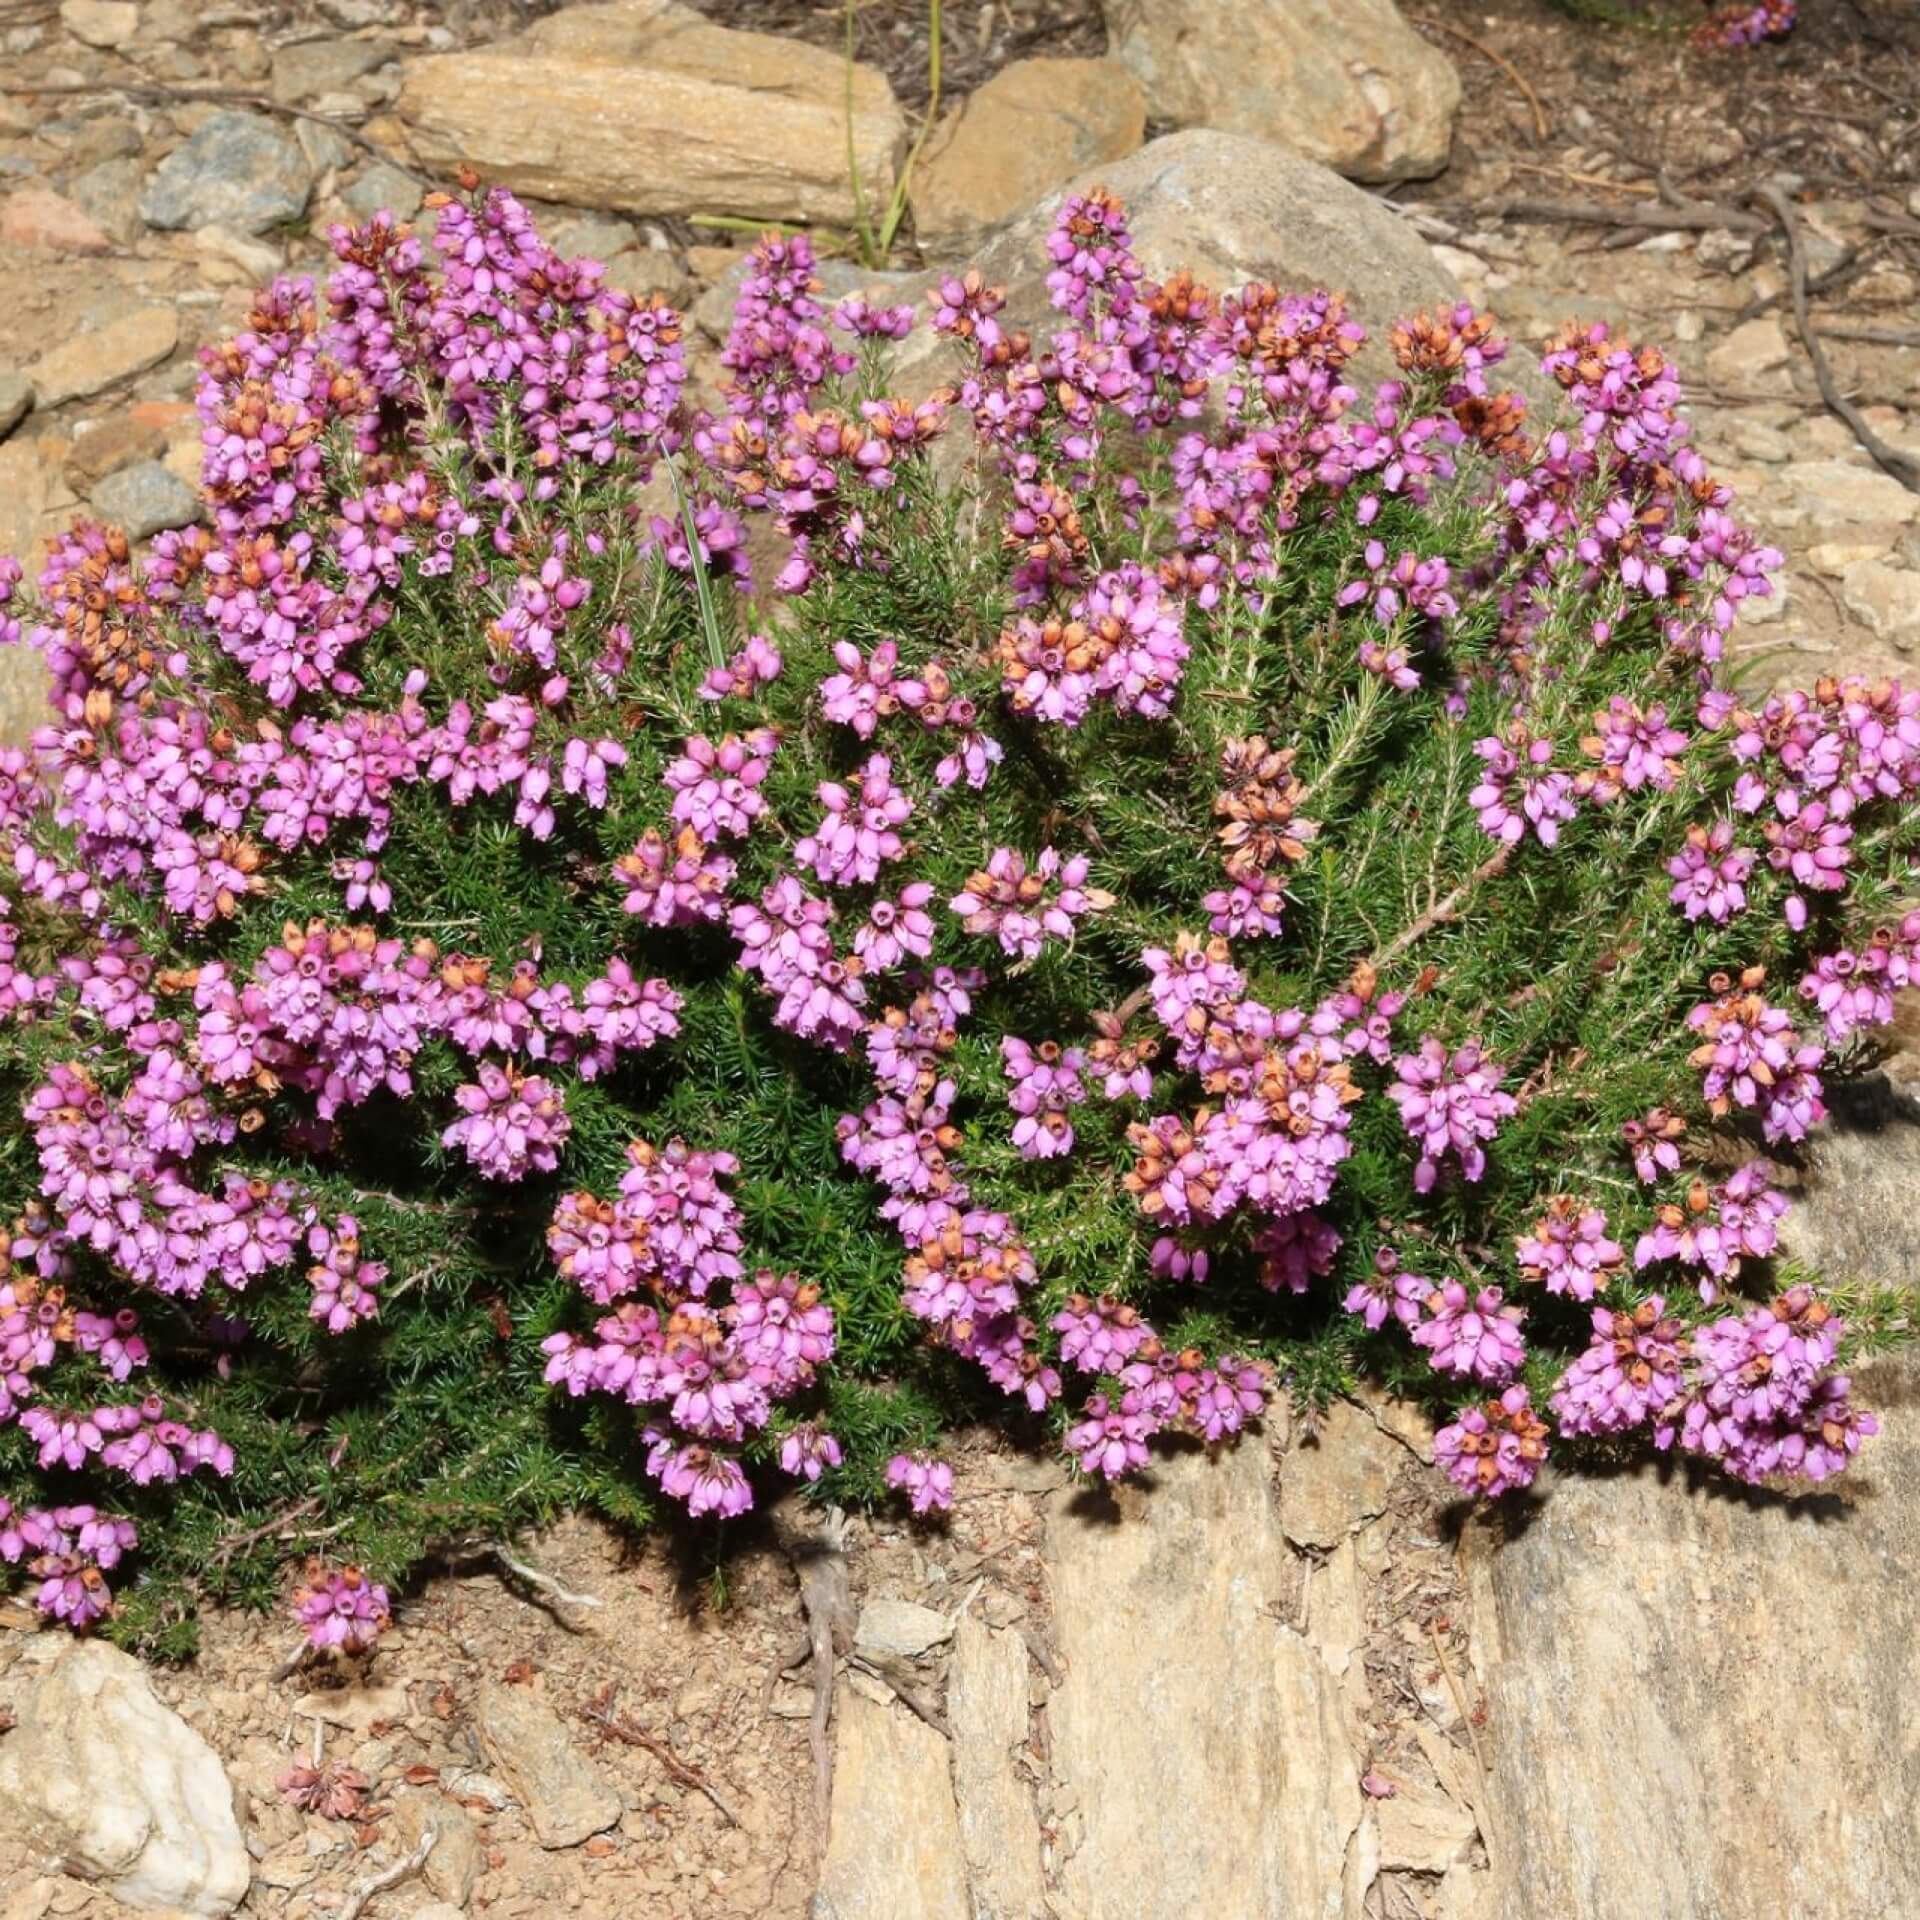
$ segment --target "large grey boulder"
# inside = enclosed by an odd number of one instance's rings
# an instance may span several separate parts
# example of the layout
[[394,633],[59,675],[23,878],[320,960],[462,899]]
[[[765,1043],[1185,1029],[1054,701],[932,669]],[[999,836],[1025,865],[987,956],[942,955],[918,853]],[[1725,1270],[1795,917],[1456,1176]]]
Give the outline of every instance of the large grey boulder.
[[297,139],[274,121],[252,112],[227,111],[215,114],[157,167],[140,201],[140,213],[149,226],[169,231],[220,225],[249,236],[296,219],[304,212],[312,187],[312,169]]
[[[1061,322],[1048,303],[1046,238],[1064,196],[1103,186],[1125,202],[1136,251],[1152,275],[1165,276],[1182,267],[1219,292],[1259,279],[1295,292],[1324,287],[1347,292],[1353,312],[1374,337],[1355,363],[1363,380],[1390,377],[1394,367],[1379,341],[1395,317],[1460,299],[1458,285],[1415,231],[1379,201],[1310,159],[1244,134],[1197,130],[1165,135],[1123,161],[1083,173],[999,232],[975,259],[985,279],[1008,286],[1007,321],[1042,339]],[[952,364],[947,347],[919,330],[901,360],[931,385],[930,368]]]
[[1113,52],[1146,89],[1149,117],[1180,126],[1203,126],[1276,140],[1355,179],[1378,181],[1429,176],[1446,166],[1461,88],[1451,61],[1410,27],[1389,0],[1102,0]]
[[220,1761],[208,1744],[155,1694],[141,1663],[105,1643],[49,1640],[27,1657],[44,1661],[37,1678],[14,1699],[18,1725],[0,1743],[0,1828],[41,1861],[102,1886],[124,1905],[216,1920],[230,1913],[247,1891],[251,1868],[234,1811],[232,1789]]

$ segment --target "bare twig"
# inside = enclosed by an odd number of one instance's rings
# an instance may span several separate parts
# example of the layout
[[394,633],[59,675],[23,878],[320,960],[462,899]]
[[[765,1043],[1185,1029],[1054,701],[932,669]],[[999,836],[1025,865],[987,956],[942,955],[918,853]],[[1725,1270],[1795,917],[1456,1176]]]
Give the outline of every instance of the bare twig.
[[845,1515],[831,1508],[817,1526],[803,1529],[792,1516],[777,1515],[776,1525],[799,1582],[812,1663],[813,1708],[809,1723],[809,1742],[815,1764],[817,1817],[823,1839],[829,1828],[831,1810],[832,1758],[828,1734],[832,1708],[837,1654],[852,1649],[855,1615],[844,1549]]
[[236,1554],[277,1534],[318,1510],[321,1504],[319,1497],[311,1496],[292,1505],[258,1527],[241,1533],[227,1535],[217,1546],[213,1555],[216,1566],[224,1568]]
[[1552,165],[1530,162],[1515,158],[1510,163],[1515,170],[1564,180],[1577,185],[1594,187],[1641,197],[1661,198],[1658,187],[1642,182],[1619,181],[1608,177]]
[[1038,1629],[1028,1627],[1022,1629],[1022,1637],[1030,1655],[1056,1688],[1064,1684],[1065,1672],[1051,1647]]
[[1512,61],[1472,33],[1448,21],[1427,19],[1423,17],[1420,24],[1432,27],[1455,38],[1474,49],[1510,79],[1530,105],[1537,137],[1543,143],[1550,137],[1551,127],[1539,95]]
[[1791,290],[1796,324],[1827,408],[1847,424],[1863,448],[1885,472],[1912,491],[1920,493],[1920,464],[1882,440],[1868,424],[1857,407],[1840,392],[1810,315],[1805,254],[1800,237],[1798,218],[1786,196],[1773,184],[1763,184],[1754,189],[1754,200],[1770,209],[1784,230],[1789,250]]
[[614,1709],[615,1685],[609,1682],[600,1694],[580,1709],[582,1717],[623,1743],[645,1750],[659,1761],[677,1785],[701,1793],[732,1827],[739,1828],[742,1822],[702,1771],[676,1755],[666,1742]]
[[[1849,283],[1864,271],[1867,264],[1859,248],[1849,248],[1834,265],[1808,280],[1809,295],[1827,294]],[[1737,310],[1732,324],[1737,326],[1769,309],[1788,297],[1786,289],[1777,292],[1756,296]]]
[[1674,230],[1703,231],[1723,229],[1753,236],[1768,231],[1768,223],[1753,215],[1707,203],[1690,203],[1680,206],[1642,205],[1608,208],[1597,203],[1552,199],[1520,198],[1491,202],[1479,207],[1447,203],[1447,210],[1476,215],[1482,222],[1512,219],[1646,229],[1652,231]]
[[1885,328],[1841,320],[1822,320],[1816,323],[1820,337],[1860,343],[1896,347],[1920,347],[1920,329]]
[[1492,1778],[1478,1729],[1466,1701],[1438,1626],[1430,1626],[1430,1632],[1442,1672],[1468,1733],[1483,1782]]
[[556,1603],[552,1610],[559,1623],[569,1631],[582,1632],[587,1630],[583,1624],[569,1618],[565,1610],[571,1608],[596,1609],[605,1603],[600,1596],[571,1590],[551,1575],[515,1556],[503,1541],[487,1542],[486,1550],[503,1568],[527,1585]]
[[1376,969],[1383,969],[1434,928],[1455,919],[1467,898],[1478,885],[1503,871],[1511,857],[1512,844],[1504,843],[1458,886],[1414,921],[1374,956],[1370,964]]
[[90,81],[78,83],[14,85],[0,88],[0,96],[26,97],[112,94],[145,104],[196,102],[241,106],[260,112],[322,125],[419,183],[430,184],[429,177],[418,173],[364,135],[350,122],[335,116],[279,102],[267,95],[216,86],[168,86],[151,83],[126,83]]
[[925,1686],[903,1661],[889,1656],[870,1657],[857,1653],[850,1657],[849,1665],[881,1682],[922,1721],[945,1738],[952,1739],[951,1731],[943,1714],[933,1701]]
[[418,1873],[424,1866],[438,1839],[438,1833],[429,1831],[413,1851],[394,1864],[360,1883],[351,1893],[336,1920],[357,1920],[374,1897]]

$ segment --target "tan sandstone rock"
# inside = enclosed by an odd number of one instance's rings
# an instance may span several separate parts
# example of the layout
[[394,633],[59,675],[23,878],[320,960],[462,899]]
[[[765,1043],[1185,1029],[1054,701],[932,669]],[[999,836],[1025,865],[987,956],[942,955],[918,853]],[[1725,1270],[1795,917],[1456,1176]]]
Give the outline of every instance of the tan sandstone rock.
[[1876,558],[1858,560],[1846,569],[1840,582],[1840,597],[1848,612],[1877,637],[1905,653],[1920,641],[1920,573]]
[[1461,89],[1449,58],[1408,26],[1391,0],[1116,0],[1103,0],[1112,51],[1142,81],[1152,117],[1186,127],[1206,127],[1273,140],[1355,179],[1374,181],[1432,175],[1446,165]]
[[1900,1911],[1920,1876],[1920,1755],[1912,1736],[1910,1703],[1920,1679],[1920,1588],[1903,1576],[1920,1547],[1912,1487],[1920,1466],[1920,1399],[1912,1369],[1877,1368],[1856,1377],[1856,1389],[1888,1422],[1857,1468],[1834,1488],[1788,1500],[1649,1466],[1630,1473],[1560,1477],[1518,1538],[1476,1558],[1476,1636],[1491,1707],[1490,1847],[1504,1920],[1615,1920],[1622,1912],[1744,1920],[1848,1920]]
[[1352,1729],[1339,1684],[1313,1647],[1269,1610],[1291,1555],[1280,1522],[1267,1439],[1256,1430],[1212,1460],[1197,1449],[1157,1459],[1140,1485],[1117,1488],[1113,1508],[1097,1495],[1057,1495],[1048,1515],[1047,1552],[1064,1680],[1050,1701],[1055,1773],[1077,1797],[1079,1832],[1062,1870],[1070,1910],[1090,1920],[1188,1920],[1201,1908],[1223,1915],[1315,1916],[1357,1911],[1365,1873],[1355,1843],[1363,1817]]
[[[1854,1368],[1855,1395],[1883,1424],[1847,1476],[1792,1498],[1690,1475],[1685,1464],[1555,1480],[1516,1538],[1468,1532],[1477,1670],[1488,1694],[1492,1771],[1483,1793],[1500,1920],[1615,1920],[1623,1901],[1638,1913],[1748,1920],[1847,1920],[1902,1911],[1920,1877],[1920,1754],[1909,1705],[1920,1680],[1920,1589],[1907,1574],[1920,1550],[1920,1367],[1909,1359]],[[1920,1268],[1920,1127],[1912,1119],[1911,1088],[1874,1078],[1831,1089],[1833,1118],[1811,1138],[1782,1247],[1832,1280],[1909,1287]]]
[[1801,461],[1783,469],[1775,498],[1774,518],[1779,525],[1790,528],[1805,525],[1823,534],[1834,528],[1873,525],[1906,526],[1920,520],[1920,497],[1878,469],[1841,458]]
[[[852,223],[856,208],[847,172],[847,75],[838,55],[781,37],[723,29],[673,0],[612,0],[612,4],[571,7],[492,47],[408,62],[398,108],[423,162],[441,168],[468,161],[486,177],[518,191],[591,209]],[[903,142],[904,122],[884,74],[860,64],[852,75],[853,143],[868,204],[885,201]]]
[[842,1689],[837,1707],[834,1779],[829,1838],[813,1910],[821,1920],[972,1920],[945,1739],[898,1704],[885,1704],[849,1687]]
[[61,24],[68,32],[88,46],[100,50],[114,50],[123,46],[133,37],[139,26],[139,7],[130,0],[63,0],[58,12]]
[[995,1631],[969,1613],[958,1627],[946,1705],[952,1733],[952,1774],[962,1847],[973,1908],[997,1920],[1043,1920],[1049,1909],[1041,1864],[1041,1838],[1032,1790],[1015,1759],[1029,1745],[1029,1655],[1017,1631]]
[[48,349],[28,370],[42,410],[49,410],[73,399],[89,397],[168,358],[178,343],[180,321],[171,307],[155,306],[135,309],[90,332],[75,335]]
[[1037,198],[1085,169],[1117,161],[1141,146],[1148,102],[1136,78],[1111,59],[1061,59],[1019,60],[1000,71],[944,118],[922,154],[910,191],[916,237],[927,246],[958,245],[1020,213]]
[[1343,1398],[1330,1401],[1312,1441],[1297,1440],[1285,1458],[1281,1484],[1279,1518],[1286,1536],[1302,1546],[1330,1549],[1361,1524],[1384,1509],[1393,1475],[1407,1455],[1400,1443],[1382,1431],[1372,1414]]
[[619,1796],[588,1759],[550,1706],[527,1688],[495,1684],[484,1688],[476,1705],[475,1726],[488,1759],[526,1811],[542,1848],[567,1849],[617,1823],[623,1810]]

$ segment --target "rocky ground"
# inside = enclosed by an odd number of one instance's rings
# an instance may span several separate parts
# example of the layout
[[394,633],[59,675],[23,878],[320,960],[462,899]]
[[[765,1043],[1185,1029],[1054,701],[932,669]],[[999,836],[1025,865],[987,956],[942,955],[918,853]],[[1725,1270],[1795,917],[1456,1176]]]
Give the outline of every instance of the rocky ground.
[[[982,1436],[965,1447],[952,1523],[929,1532],[858,1518],[837,1541],[795,1508],[726,1554],[572,1524],[524,1549],[543,1586],[491,1559],[460,1561],[422,1580],[368,1672],[291,1671],[281,1622],[214,1614],[196,1667],[143,1680],[104,1652],[78,1659],[1,1607],[0,1739],[0,1920],[123,1912],[86,1874],[154,1907],[325,1919],[631,1913],[716,1920],[1167,1920],[1192,1913],[1532,1920],[1539,1914],[1841,1919],[1895,1910],[1916,1869],[1914,1760],[1897,1718],[1915,1639],[1909,1385],[1878,1380],[1891,1430],[1844,1497],[1788,1503],[1709,1498],[1652,1477],[1564,1486],[1495,1535],[1447,1505],[1403,1413],[1346,1402],[1213,1462],[1179,1455],[1108,1505]],[[1784,596],[1748,606],[1736,645],[1753,674],[1907,671],[1920,640],[1920,502],[1825,405],[1793,316],[1778,217],[1750,196],[1771,182],[1792,206],[1834,379],[1893,453],[1920,460],[1920,29],[1903,9],[1812,0],[1787,47],[1709,59],[1664,36],[1581,29],[1537,0],[1265,5],[1018,0],[949,9],[941,101],[885,268],[833,258],[829,285],[908,287],[980,248],[1038,318],[1033,203],[1096,170],[1129,193],[1151,265],[1352,288],[1369,319],[1466,289],[1533,345],[1574,312],[1669,345],[1689,379],[1699,440],[1788,559]],[[564,247],[607,259],[614,283],[686,303],[710,368],[753,222],[798,217],[845,237],[861,215],[845,171],[847,100],[870,221],[928,105],[924,10],[904,0],[867,0],[849,94],[840,7],[799,0],[624,0],[598,7],[379,0],[0,0],[0,550],[27,554],[81,510],[149,534],[195,511],[194,350],[236,326],[253,285],[279,270],[323,271],[326,226],[386,206],[402,213],[459,157],[547,203]],[[1895,1088],[1812,1168],[1802,1246],[1893,1285],[1918,1273],[1911,1094]],[[830,1799],[810,1740],[812,1623],[833,1693]],[[1781,1730],[1774,1674],[1789,1665],[1821,1723]],[[18,739],[35,689],[15,657],[0,726]],[[295,1805],[281,1783],[297,1766],[319,1772],[323,1809]],[[1279,131],[1366,190],[1256,142]]]

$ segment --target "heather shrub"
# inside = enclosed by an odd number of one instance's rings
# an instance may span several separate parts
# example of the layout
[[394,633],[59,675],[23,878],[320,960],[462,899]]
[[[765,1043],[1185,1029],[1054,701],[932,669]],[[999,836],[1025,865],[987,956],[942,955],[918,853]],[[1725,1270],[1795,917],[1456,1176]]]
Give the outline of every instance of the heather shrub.
[[1477,1497],[1527,1486],[1544,1457],[1668,1447],[1747,1482],[1837,1472],[1873,1427],[1838,1367],[1894,1318],[1884,1303],[1778,1260],[1779,1168],[1822,1119],[1825,1082],[1863,1068],[1914,963],[1920,699],[1884,682],[1746,698],[1725,677],[1724,641],[1774,565],[1688,443],[1678,382],[1658,351],[1571,326],[1546,354],[1553,418],[1497,383],[1505,343],[1468,309],[1388,321],[1398,379],[1359,389],[1360,324],[1338,296],[1148,279],[1108,198],[1069,200],[1050,241],[1058,334],[1029,343],[976,276],[941,281],[925,322],[948,339],[952,387],[919,404],[887,397],[887,357],[914,314],[817,304],[803,237],[758,248],[710,411],[686,394],[680,319],[551,254],[509,195],[468,191],[438,204],[437,256],[386,219],[337,235],[328,285],[278,282],[203,372],[206,528],[160,537],[143,565],[109,529],[77,525],[30,591],[9,567],[3,624],[47,658],[53,714],[3,771],[9,889],[0,1060],[22,1119],[0,1154],[11,1237],[0,1307],[0,1554],[48,1614],[178,1646],[197,1592],[267,1598],[311,1554],[295,1607],[317,1644],[363,1646],[386,1621],[386,1583],[443,1543],[498,1538],[571,1503],[636,1523],[683,1512],[703,1541],[783,1481],[934,1512],[956,1494],[942,1434],[987,1419],[1099,1480],[1138,1471],[1178,1436],[1223,1444],[1282,1390],[1305,1409],[1369,1375],[1437,1410],[1439,1468]]
[[1688,31],[1695,46],[1711,50],[1733,50],[1787,38],[1798,23],[1799,0],[1699,0],[1707,16],[1687,28],[1687,14],[1644,5],[1642,0],[1552,0],[1552,4],[1579,20],[1669,32]]

